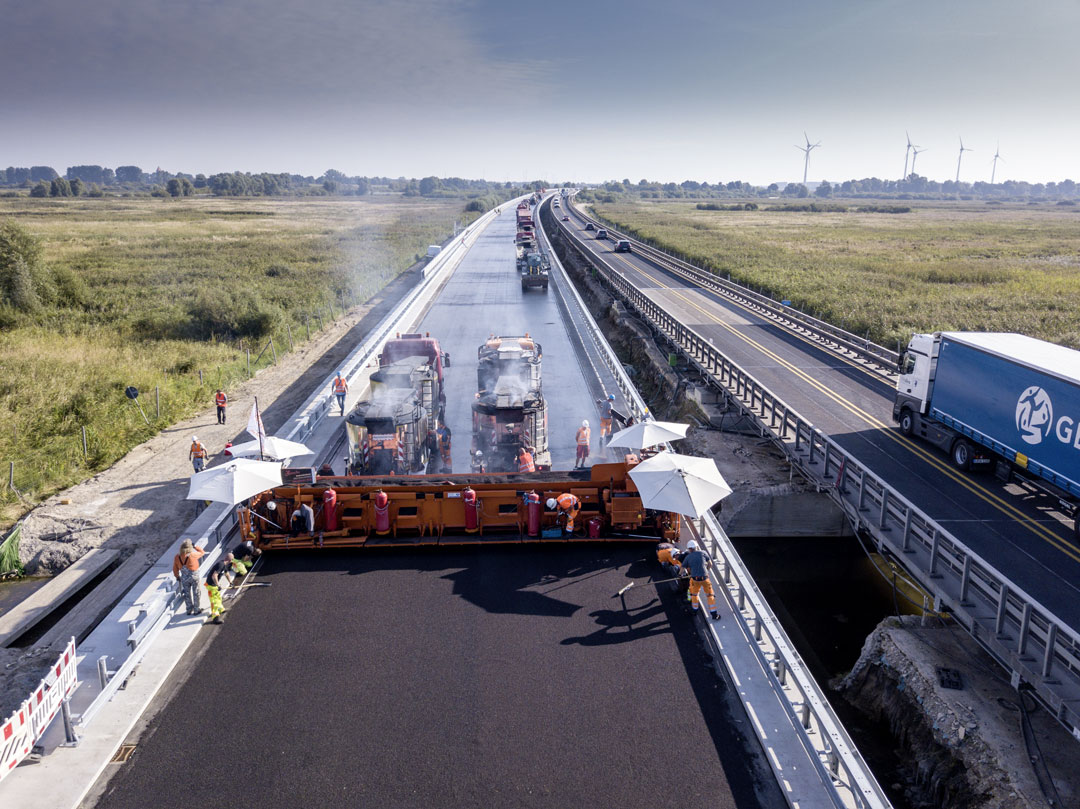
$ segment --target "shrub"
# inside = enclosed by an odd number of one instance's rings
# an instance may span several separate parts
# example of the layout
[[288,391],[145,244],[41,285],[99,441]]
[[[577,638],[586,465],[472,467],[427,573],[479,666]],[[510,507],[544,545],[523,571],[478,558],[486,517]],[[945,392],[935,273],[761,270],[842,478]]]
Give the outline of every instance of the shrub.
[[55,296],[55,287],[50,273],[40,262],[41,248],[36,239],[24,228],[11,220],[0,225],[0,301],[21,312],[32,312],[37,310],[41,304],[51,302]]

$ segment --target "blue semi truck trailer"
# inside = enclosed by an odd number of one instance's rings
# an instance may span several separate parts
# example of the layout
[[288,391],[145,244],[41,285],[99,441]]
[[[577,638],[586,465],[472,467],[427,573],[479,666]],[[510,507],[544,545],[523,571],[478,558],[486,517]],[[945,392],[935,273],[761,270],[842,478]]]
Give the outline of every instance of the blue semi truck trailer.
[[1077,519],[1080,508],[1080,352],[1062,346],[1015,333],[943,332],[914,335],[902,359],[893,416],[906,435],[921,437],[948,453],[957,469],[993,468],[999,478],[1024,482],[1056,498],[1064,512],[1074,520],[1074,531],[1080,536]]

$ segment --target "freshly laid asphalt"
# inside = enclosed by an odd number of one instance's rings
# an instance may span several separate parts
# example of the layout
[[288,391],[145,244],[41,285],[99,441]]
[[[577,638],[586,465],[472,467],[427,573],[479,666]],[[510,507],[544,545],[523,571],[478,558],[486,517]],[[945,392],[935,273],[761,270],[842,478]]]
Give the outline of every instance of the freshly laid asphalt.
[[539,807],[751,807],[784,805],[740,706],[714,668],[686,608],[673,593],[637,585],[621,599],[612,596],[629,581],[661,576],[650,547],[599,546],[434,549],[283,554],[267,557],[258,580],[273,585],[246,590],[222,625],[203,629],[213,635],[200,660],[144,733],[131,760],[120,765],[97,805],[102,809],[192,807]]

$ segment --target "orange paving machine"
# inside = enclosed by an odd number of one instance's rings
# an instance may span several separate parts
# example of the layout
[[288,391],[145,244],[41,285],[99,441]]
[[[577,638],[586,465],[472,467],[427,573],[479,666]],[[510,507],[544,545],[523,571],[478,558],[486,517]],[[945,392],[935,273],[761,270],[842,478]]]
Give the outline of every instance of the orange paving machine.
[[[658,541],[678,538],[679,515],[646,509],[628,472],[637,460],[630,455],[626,462],[593,465],[588,471],[373,477],[319,477],[314,484],[284,485],[259,494],[247,509],[241,509],[241,529],[263,549],[439,545],[495,543],[616,541]],[[547,500],[566,493],[574,494],[580,505],[571,536],[563,533],[566,515],[544,507]],[[306,519],[292,520],[297,511],[306,514],[303,504],[313,509],[315,530],[308,531]]]

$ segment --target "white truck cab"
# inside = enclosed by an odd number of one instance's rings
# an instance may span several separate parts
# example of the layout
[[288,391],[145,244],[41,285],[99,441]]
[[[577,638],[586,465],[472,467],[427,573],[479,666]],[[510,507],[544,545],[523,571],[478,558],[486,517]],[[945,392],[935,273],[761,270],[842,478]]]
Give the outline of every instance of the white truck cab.
[[940,342],[940,333],[933,334],[914,334],[901,361],[900,374],[897,383],[897,412],[903,406],[907,406],[921,415],[926,415],[934,379]]

